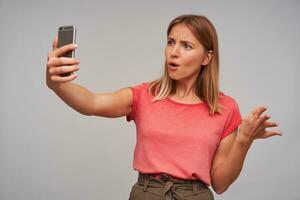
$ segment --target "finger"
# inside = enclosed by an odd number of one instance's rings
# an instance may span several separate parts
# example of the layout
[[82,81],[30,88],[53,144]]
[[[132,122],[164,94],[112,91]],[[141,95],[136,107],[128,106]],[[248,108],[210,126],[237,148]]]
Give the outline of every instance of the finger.
[[261,116],[262,113],[266,110],[267,110],[267,106],[259,106],[255,108],[252,112],[252,114],[257,116]]
[[275,122],[271,122],[265,121],[263,124],[265,128],[276,127],[280,126],[279,125],[279,123]]
[[258,126],[264,126],[264,124],[267,120],[271,118],[271,116],[267,114],[268,115],[263,115],[263,116],[259,118],[257,124],[258,122]]
[[59,75],[65,73],[78,71],[79,69],[80,68],[76,65],[72,65],[74,66],[67,66],[53,67],[49,69],[49,74],[52,75]]
[[251,114],[255,115],[257,112],[259,108],[260,107],[255,107],[251,112]]
[[249,113],[248,117],[258,116],[257,113],[259,112],[260,108],[261,107],[256,107]]
[[52,50],[53,50],[52,52],[48,53],[47,60],[48,61],[53,58],[57,56],[55,55],[53,51],[54,51],[56,49],[57,49],[58,38],[56,35],[52,43]]
[[69,45],[65,45],[61,47],[54,50],[53,52],[54,56],[59,57],[60,57],[69,52],[77,48],[77,44],[67,44]]
[[282,136],[282,133],[279,131],[265,131],[265,132],[262,136],[262,138],[269,138],[270,137],[278,135],[276,136]]
[[79,60],[77,59],[65,57],[58,57],[60,58],[55,57],[55,58],[49,60],[47,64],[48,67],[56,67],[64,65],[77,65],[79,64]]
[[51,80],[55,82],[65,83],[73,80],[78,77],[77,76],[76,74],[72,74],[69,76],[63,77],[58,75],[54,76],[51,77]]
[[56,35],[55,37],[52,44],[52,48],[53,50],[57,49],[58,38]]

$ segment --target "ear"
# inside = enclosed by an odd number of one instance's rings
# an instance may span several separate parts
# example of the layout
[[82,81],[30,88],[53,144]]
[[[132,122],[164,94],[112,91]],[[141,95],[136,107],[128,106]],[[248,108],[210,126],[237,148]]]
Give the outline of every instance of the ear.
[[213,51],[211,50],[209,50],[205,57],[203,61],[202,66],[208,65],[211,61],[213,56]]

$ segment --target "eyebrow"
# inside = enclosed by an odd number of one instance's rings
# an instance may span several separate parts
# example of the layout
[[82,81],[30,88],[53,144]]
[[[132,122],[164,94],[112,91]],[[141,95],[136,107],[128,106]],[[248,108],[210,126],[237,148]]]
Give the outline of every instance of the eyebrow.
[[[189,41],[185,40],[181,40],[181,42],[186,43],[188,43],[192,45],[196,45],[195,44]],[[168,37],[168,41],[169,39],[174,40],[176,40],[174,38],[170,37]]]

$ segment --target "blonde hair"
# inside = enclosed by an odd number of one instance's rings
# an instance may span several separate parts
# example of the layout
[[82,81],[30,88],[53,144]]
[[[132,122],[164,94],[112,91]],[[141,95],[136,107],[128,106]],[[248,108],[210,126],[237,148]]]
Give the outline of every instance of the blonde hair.
[[[212,58],[211,62],[207,65],[203,66],[197,78],[196,83],[196,95],[205,103],[209,106],[210,110],[209,114],[222,113],[221,110],[223,106],[218,104],[219,92],[219,62],[218,41],[217,34],[215,29],[213,25],[206,17],[199,15],[181,15],[171,21],[168,27],[167,32],[167,37],[174,25],[179,24],[183,24],[189,28],[193,33],[198,40],[203,46],[206,52],[212,51]],[[176,90],[176,81],[171,79],[168,74],[167,64],[165,60],[164,68],[164,72],[161,78],[155,80],[150,82],[149,91],[154,97],[153,102],[167,98],[171,94],[173,94]]]

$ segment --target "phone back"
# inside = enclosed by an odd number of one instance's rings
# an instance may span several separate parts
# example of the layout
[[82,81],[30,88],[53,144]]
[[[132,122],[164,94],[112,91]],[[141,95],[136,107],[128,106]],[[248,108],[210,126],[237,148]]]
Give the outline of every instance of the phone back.
[[[62,47],[61,46],[73,43],[75,43],[76,34],[75,27],[76,26],[61,26],[60,28],[59,26],[58,37],[58,47]],[[65,55],[63,56],[73,58],[75,57],[75,51],[71,51],[73,52],[69,52]]]

